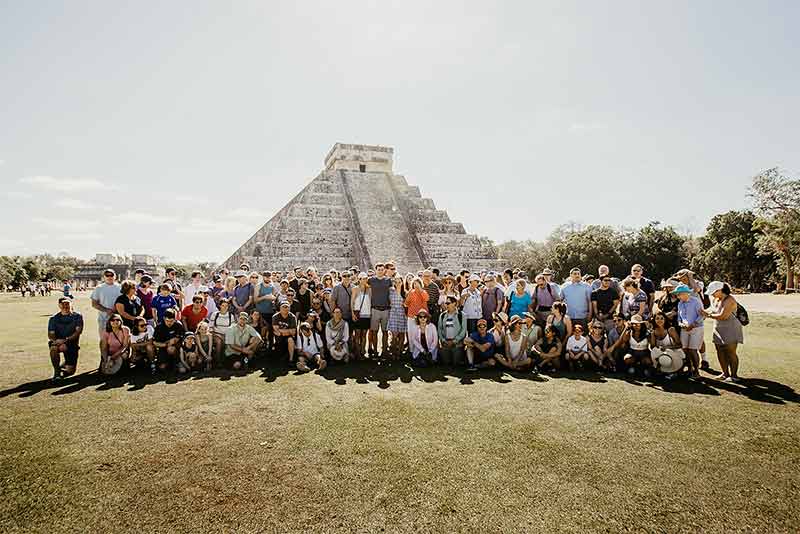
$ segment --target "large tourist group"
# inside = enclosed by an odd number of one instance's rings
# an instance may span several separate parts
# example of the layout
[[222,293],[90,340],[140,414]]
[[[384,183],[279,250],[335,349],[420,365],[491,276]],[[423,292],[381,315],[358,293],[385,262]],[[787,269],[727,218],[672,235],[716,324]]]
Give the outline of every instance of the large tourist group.
[[[257,271],[243,263],[234,273],[224,268],[209,275],[196,271],[182,285],[174,269],[168,269],[162,281],[140,269],[133,280],[118,281],[116,272],[108,268],[90,298],[97,313],[101,356],[98,371],[105,376],[123,373],[204,373],[220,367],[241,370],[264,365],[271,359],[303,372],[369,359],[384,362],[402,359],[415,367],[460,366],[471,372],[498,367],[520,373],[595,371],[672,379],[682,375],[691,379],[709,368],[703,331],[707,319],[713,322],[713,341],[721,372],[716,378],[731,382],[738,381],[738,348],[748,316],[725,282],[713,281],[706,286],[685,268],[657,284],[646,277],[640,264],[621,276],[600,265],[597,276],[573,268],[564,283],[555,283],[551,269],[531,274],[510,268],[502,272],[445,272],[433,269],[400,275],[393,262],[384,262],[365,272],[358,268],[320,272],[315,267],[296,268],[289,272]],[[84,321],[73,308],[69,285],[65,285],[58,312],[49,319],[48,334],[54,382],[75,373]]]

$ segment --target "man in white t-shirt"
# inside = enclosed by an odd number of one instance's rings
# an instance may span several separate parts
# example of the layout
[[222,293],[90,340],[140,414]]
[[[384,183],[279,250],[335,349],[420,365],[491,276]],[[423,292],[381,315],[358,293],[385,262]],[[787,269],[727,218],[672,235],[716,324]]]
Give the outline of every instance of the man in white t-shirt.
[[[184,288],[184,302],[191,303],[194,295],[200,292],[200,288],[202,284],[202,273],[199,271],[194,271],[191,275],[191,283]],[[209,313],[211,312],[209,309]]]
[[110,315],[116,312],[115,307],[116,299],[121,295],[121,286],[116,280],[116,273],[110,269],[106,269],[103,274],[104,276],[104,283],[98,285],[93,291],[91,295],[91,299],[92,307],[98,311],[98,331],[101,337],[106,328],[106,324]]

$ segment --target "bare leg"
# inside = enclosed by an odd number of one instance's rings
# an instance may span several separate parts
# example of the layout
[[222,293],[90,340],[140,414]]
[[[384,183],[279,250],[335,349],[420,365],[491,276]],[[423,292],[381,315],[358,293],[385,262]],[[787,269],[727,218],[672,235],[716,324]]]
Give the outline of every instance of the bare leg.
[[715,347],[720,365],[722,373],[718,378],[725,378],[730,376],[730,370],[727,351],[727,347],[723,345],[719,345],[715,344]]
[[60,352],[57,346],[52,346],[54,347],[50,347],[50,354],[51,364],[56,374],[60,374],[60,359],[61,361]]
[[733,378],[738,378],[738,371],[739,363],[737,351],[738,345],[734,343],[727,346],[726,355],[728,359],[730,374]]

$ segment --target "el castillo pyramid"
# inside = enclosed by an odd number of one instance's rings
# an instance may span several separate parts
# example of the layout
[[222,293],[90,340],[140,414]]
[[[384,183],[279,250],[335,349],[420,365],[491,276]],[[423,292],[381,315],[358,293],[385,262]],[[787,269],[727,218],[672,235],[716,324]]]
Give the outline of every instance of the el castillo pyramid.
[[393,147],[336,143],[325,159],[325,169],[222,264],[230,269],[237,269],[241,263],[247,263],[255,270],[273,269],[288,270],[295,266],[314,266],[319,270],[342,269],[355,265],[365,270],[379,261],[394,260],[400,273],[414,272],[426,267],[438,267],[443,272],[465,268],[474,271],[499,269],[502,265],[491,242],[466,233],[463,224],[451,221],[446,211],[438,210],[432,200],[422,197],[418,187],[409,185],[405,177],[393,173]]

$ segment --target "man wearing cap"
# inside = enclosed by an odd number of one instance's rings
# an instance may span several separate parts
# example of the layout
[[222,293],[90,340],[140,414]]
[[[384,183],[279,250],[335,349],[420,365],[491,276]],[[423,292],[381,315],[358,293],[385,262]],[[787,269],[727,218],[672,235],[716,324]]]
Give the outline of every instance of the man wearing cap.
[[488,321],[491,321],[494,314],[503,311],[505,304],[505,297],[502,289],[497,286],[496,279],[493,275],[487,274],[484,278],[484,282],[485,286],[481,294],[482,302],[482,317]]
[[98,285],[92,292],[91,297],[92,307],[97,310],[98,331],[101,338],[105,331],[107,322],[111,314],[116,313],[115,307],[115,303],[121,292],[121,288],[120,284],[116,282],[116,273],[110,269],[106,269],[103,274],[104,276],[104,283]]
[[[67,297],[60,297],[58,301],[59,312],[48,319],[48,341],[51,363],[54,370],[53,381],[57,381],[63,376],[69,376],[75,373],[79,351],[79,339],[83,330],[83,318],[81,314],[72,310],[71,298]],[[61,367],[61,354],[64,354],[64,365]]]
[[470,334],[477,330],[477,321],[483,317],[483,306],[481,292],[478,286],[480,282],[480,278],[476,273],[469,276],[469,286],[461,292],[460,304],[462,307],[464,316],[467,320],[467,329]]
[[681,344],[686,356],[690,374],[695,377],[699,376],[699,368],[700,362],[699,351],[703,342],[704,330],[703,302],[694,295],[694,291],[685,284],[681,284],[673,291],[679,297],[678,310],[678,322],[681,329],[680,334]]
[[561,293],[561,287],[555,282],[552,279],[555,273],[550,268],[545,268],[541,273],[547,283],[555,294],[555,300],[559,301],[563,300]]
[[252,305],[253,295],[252,285],[248,281],[248,273],[242,270],[235,272],[235,276],[237,280],[237,285],[234,289],[232,302],[233,306],[233,312],[240,313],[244,312],[248,314]]
[[392,280],[386,276],[386,269],[384,263],[377,263],[375,267],[376,274],[368,280],[371,291],[371,306],[370,327],[368,337],[370,356],[377,356],[377,341],[379,330],[381,331],[381,344],[383,355],[388,351],[389,343],[388,321],[390,305],[389,298],[389,294],[392,284]]
[[213,287],[210,288],[210,293],[218,309],[219,303],[222,298],[223,292],[225,291],[224,280],[221,275],[215,275],[213,278]]
[[602,323],[606,332],[610,331],[614,326],[613,315],[616,311],[620,301],[619,294],[612,286],[612,278],[607,272],[600,275],[600,286],[591,292],[591,302],[594,318]]
[[207,308],[209,317],[218,310],[216,303],[210,296],[210,289],[205,285],[201,285],[198,290],[198,294],[203,297],[203,305]]
[[473,371],[481,368],[494,366],[496,362],[494,357],[495,353],[495,337],[487,330],[487,321],[482,318],[477,321],[476,331],[471,333],[465,340],[466,353],[468,365],[468,370]]
[[288,358],[288,365],[292,365],[295,349],[295,343],[294,339],[297,333],[297,319],[295,315],[290,312],[290,303],[286,301],[280,303],[279,311],[272,316],[271,322],[273,330],[274,340],[275,345],[274,350],[278,356],[286,355]]
[[463,343],[467,333],[467,322],[462,312],[458,310],[458,300],[453,296],[448,296],[446,300],[446,308],[444,312],[440,314],[438,322],[439,348],[439,352],[441,360],[445,365],[462,365],[465,360],[465,353]]
[[228,329],[225,338],[225,349],[226,355],[230,360],[234,369],[248,368],[249,362],[255,354],[262,341],[261,337],[255,328],[249,324],[249,315],[245,312],[239,312],[237,322]]
[[317,366],[320,371],[325,370],[327,363],[323,356],[324,348],[322,338],[318,332],[307,322],[302,322],[299,327],[296,343],[297,363],[297,370],[303,372],[307,372],[311,370],[309,364]]
[[570,272],[570,280],[564,283],[561,289],[561,295],[562,299],[567,305],[567,314],[570,318],[573,326],[580,323],[586,332],[588,323],[592,318],[591,291],[590,286],[581,280],[581,269],[573,268]]
[[159,369],[163,371],[167,369],[170,365],[175,363],[179,353],[183,338],[186,334],[186,330],[182,323],[176,320],[176,311],[171,308],[164,310],[163,317],[163,322],[159,323],[154,330],[153,339],[153,345],[157,352],[158,365]]

